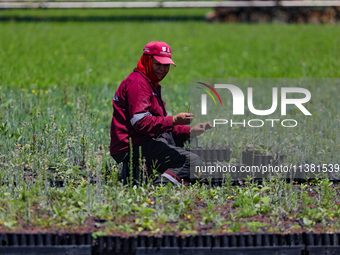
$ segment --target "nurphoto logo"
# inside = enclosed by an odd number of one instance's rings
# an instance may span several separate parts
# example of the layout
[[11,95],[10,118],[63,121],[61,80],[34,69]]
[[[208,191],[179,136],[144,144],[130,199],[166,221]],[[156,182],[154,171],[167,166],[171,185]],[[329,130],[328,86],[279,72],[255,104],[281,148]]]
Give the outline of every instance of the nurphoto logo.
[[191,80],[190,89],[190,110],[195,116],[191,124],[193,126],[201,123],[210,122],[213,127],[196,138],[193,134],[189,145],[192,154],[200,156],[201,162],[191,165],[191,176],[218,178],[222,179],[230,176],[232,180],[242,180],[246,178],[266,178],[270,176],[275,176],[280,178],[299,179],[322,177],[326,174],[331,179],[340,180],[340,136],[339,132],[340,118],[340,102],[339,97],[340,79],[300,79],[278,78],[269,79],[253,78],[246,79],[238,78],[200,78]]
[[[253,91],[253,87],[247,87],[247,104],[249,112],[258,116],[265,116],[273,114],[278,109],[279,94],[280,92],[280,100],[281,116],[287,116],[287,105],[291,105],[300,110],[302,114],[308,116],[312,115],[308,109],[304,106],[311,100],[311,93],[308,89],[300,87],[281,87],[280,89],[277,87],[272,87],[270,92],[272,101],[271,107],[266,109],[256,109],[254,105]],[[202,82],[196,82],[202,85],[209,89],[201,88],[197,87],[207,93],[201,94],[201,115],[207,115],[207,110],[208,106],[207,101],[207,96],[208,94],[216,106],[217,104],[212,92],[217,96],[221,106],[223,105],[220,95],[227,93],[231,94],[233,103],[232,110],[233,115],[245,115],[245,96],[241,88],[235,85],[229,84],[214,84],[214,86],[209,85]],[[294,127],[298,125],[297,119],[282,119],[284,120],[276,119],[267,119],[263,120],[259,119],[252,119],[247,121],[249,127],[262,127],[267,122],[273,127],[275,123],[280,121],[282,126],[285,127]],[[213,126],[224,124],[233,123],[232,120],[213,118]],[[246,120],[243,120],[240,124],[246,125]],[[294,98],[295,95],[303,96],[298,98]],[[215,89],[219,89],[219,94]]]

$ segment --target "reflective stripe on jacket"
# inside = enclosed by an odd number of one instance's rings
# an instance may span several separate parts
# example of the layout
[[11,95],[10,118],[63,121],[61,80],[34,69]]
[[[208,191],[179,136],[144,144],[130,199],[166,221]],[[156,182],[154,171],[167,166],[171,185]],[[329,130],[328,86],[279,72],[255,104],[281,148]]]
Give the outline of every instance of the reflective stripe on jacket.
[[133,72],[121,83],[113,99],[113,116],[111,126],[111,136],[110,153],[113,155],[123,152],[129,149],[129,137],[131,137],[132,145],[135,146],[151,138],[170,131],[174,137],[179,136],[189,137],[190,126],[180,125],[173,127],[173,117],[168,115],[165,109],[165,102],[163,102],[161,95],[161,87],[159,84],[156,88],[148,77],[138,69],[136,67]]

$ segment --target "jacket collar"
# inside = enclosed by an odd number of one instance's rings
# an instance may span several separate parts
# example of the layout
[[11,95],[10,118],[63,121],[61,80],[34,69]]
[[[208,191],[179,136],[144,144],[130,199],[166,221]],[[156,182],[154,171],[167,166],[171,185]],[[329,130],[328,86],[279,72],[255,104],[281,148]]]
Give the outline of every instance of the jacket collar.
[[160,84],[157,86],[156,87],[153,81],[152,83],[152,80],[146,76],[146,74],[142,72],[142,71],[137,68],[134,68],[134,72],[137,72],[143,76],[143,78],[145,78],[149,84],[151,84],[154,89],[158,88],[159,87],[160,89],[161,85]]

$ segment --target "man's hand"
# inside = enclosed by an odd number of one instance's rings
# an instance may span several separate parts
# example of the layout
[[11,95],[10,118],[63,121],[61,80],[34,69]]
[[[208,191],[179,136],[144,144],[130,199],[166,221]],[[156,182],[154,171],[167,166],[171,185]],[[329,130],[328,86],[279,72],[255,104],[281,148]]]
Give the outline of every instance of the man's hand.
[[190,124],[194,116],[192,113],[180,113],[174,116],[173,117],[173,123],[174,127],[176,125],[186,125]]
[[204,122],[206,123],[201,123],[197,124],[190,129],[190,137],[196,137],[200,135],[206,131],[207,130],[212,128],[212,126],[210,122]]

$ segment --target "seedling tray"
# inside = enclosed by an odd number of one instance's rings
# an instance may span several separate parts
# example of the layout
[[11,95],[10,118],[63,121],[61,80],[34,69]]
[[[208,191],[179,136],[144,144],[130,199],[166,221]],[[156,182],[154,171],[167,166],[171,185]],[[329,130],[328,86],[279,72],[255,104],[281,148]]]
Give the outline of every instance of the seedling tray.
[[239,234],[233,235],[223,235],[213,236],[209,235],[189,236],[186,237],[165,235],[161,237],[152,237],[140,236],[123,239],[117,236],[102,236],[98,237],[95,248],[96,254],[118,254],[122,253],[127,254],[162,254],[166,255],[179,254],[233,254],[231,255],[240,254],[248,255],[259,254],[272,254],[301,255],[305,247],[302,241],[302,235],[287,235],[265,234],[251,234],[247,235]]
[[340,254],[340,234],[336,233],[322,234],[307,233],[297,234],[247,234],[205,235],[187,236],[172,235],[152,236],[134,236],[130,237],[112,236],[99,236],[93,240],[90,233],[82,235],[76,234],[66,234],[62,235],[54,234],[8,234],[4,233],[0,235],[0,254],[9,255],[16,255],[23,254],[27,255],[44,254],[62,255],[66,254],[85,255],[125,254],[142,255],[152,254],[163,255],[181,255],[185,254],[212,255],[260,255],[264,254],[269,255],[313,255]]
[[35,255],[39,254],[52,255],[71,255],[69,254],[76,255],[91,255],[91,245],[83,245],[77,246],[71,245],[69,246],[44,246],[40,247],[36,246],[37,247],[23,246],[22,246],[0,247],[0,254],[3,255]]
[[276,155],[275,157],[271,155],[268,155],[258,154],[254,151],[243,151],[242,154],[242,158],[243,164],[251,166],[258,166],[269,165],[276,166],[283,162],[286,157],[286,155]]
[[214,149],[208,148],[202,148],[198,147],[190,150],[191,152],[196,154],[205,162],[218,162],[216,161],[223,162],[229,162],[230,160],[231,149],[229,147],[219,148],[212,148]]
[[44,254],[49,255],[62,255],[66,254],[83,255],[91,255],[92,251],[92,239],[91,234],[65,234],[61,235],[55,234],[30,234],[2,233],[0,236],[0,255],[17,255],[21,254],[28,255]]
[[158,255],[162,254],[163,255],[184,255],[188,254],[203,255],[264,255],[262,254],[269,255],[300,255],[303,249],[303,245],[299,247],[257,247],[235,248],[207,248],[203,247],[178,249],[174,248],[150,249],[138,248],[135,254],[138,255]]

